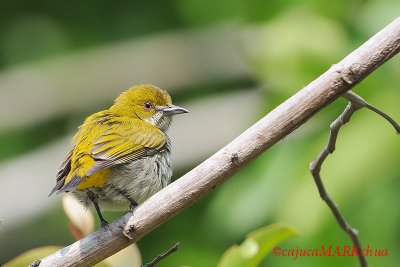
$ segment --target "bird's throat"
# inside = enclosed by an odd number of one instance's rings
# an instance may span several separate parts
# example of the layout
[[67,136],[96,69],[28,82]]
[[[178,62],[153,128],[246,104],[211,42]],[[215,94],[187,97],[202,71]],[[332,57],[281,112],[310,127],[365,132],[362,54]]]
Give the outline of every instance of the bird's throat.
[[171,116],[163,116],[163,113],[161,112],[157,112],[152,116],[144,120],[147,122],[155,126],[164,132],[166,132],[171,124],[172,118]]

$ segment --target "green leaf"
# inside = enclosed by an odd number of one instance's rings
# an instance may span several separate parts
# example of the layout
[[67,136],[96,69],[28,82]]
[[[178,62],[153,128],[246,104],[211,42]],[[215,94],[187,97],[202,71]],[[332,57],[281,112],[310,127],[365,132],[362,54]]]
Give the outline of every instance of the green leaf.
[[289,237],[297,235],[297,232],[293,229],[287,226],[280,224],[274,224],[256,230],[248,234],[246,238],[241,245],[234,245],[227,250],[223,255],[217,267],[257,267],[261,262],[269,253],[272,249],[282,241]]

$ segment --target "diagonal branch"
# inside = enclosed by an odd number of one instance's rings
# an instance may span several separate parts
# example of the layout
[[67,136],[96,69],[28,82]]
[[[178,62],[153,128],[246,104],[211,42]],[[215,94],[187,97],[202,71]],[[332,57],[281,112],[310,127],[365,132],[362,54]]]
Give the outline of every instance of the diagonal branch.
[[128,213],[110,224],[106,229],[101,229],[47,257],[42,260],[40,266],[91,266],[110,256],[127,246],[140,239],[166,221],[194,203],[255,158],[267,150],[304,123],[317,112],[353,87],[373,71],[400,51],[400,17],[391,23],[340,62],[332,67],[319,77],[276,108],[226,146],[189,172],[150,198],[135,209],[133,213]]
[[336,141],[340,128],[348,122],[355,111],[365,107],[375,112],[390,122],[399,134],[400,126],[389,116],[383,112],[369,104],[362,98],[353,92],[349,91],[343,95],[349,102],[342,114],[330,125],[330,132],[327,145],[322,150],[315,160],[310,165],[310,169],[318,189],[320,196],[326,203],[329,207],[334,215],[341,228],[348,234],[357,250],[361,266],[366,267],[367,263],[365,256],[362,252],[362,247],[359,238],[357,229],[352,228],[338,208],[336,204],[328,194],[322,181],[320,173],[322,165],[329,154],[332,154],[335,150]]

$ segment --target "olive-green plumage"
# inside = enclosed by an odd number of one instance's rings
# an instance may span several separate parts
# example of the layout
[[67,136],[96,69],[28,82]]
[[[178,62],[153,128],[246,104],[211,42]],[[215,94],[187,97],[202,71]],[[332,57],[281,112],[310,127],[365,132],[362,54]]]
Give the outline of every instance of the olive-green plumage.
[[131,88],[121,94],[110,109],[98,112],[88,117],[80,127],[73,139],[74,145],[61,166],[57,176],[57,182],[51,193],[58,192],[72,192],[85,205],[93,204],[98,213],[103,225],[107,224],[100,212],[99,206],[108,208],[112,207],[123,208],[131,204],[131,209],[167,185],[170,181],[172,170],[170,160],[170,143],[166,132],[170,124],[172,115],[186,113],[185,109],[173,105],[170,97],[167,92],[151,84],[142,84]]

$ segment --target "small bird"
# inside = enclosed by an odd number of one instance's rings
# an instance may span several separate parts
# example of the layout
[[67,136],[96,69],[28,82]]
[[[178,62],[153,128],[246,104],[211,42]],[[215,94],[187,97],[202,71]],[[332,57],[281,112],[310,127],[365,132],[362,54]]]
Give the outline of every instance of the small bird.
[[175,114],[188,113],[188,110],[172,104],[171,98],[167,92],[151,84],[143,84],[132,87],[120,94],[111,108],[93,114],[87,118],[79,128],[73,139],[74,145],[61,165],[56,178],[56,184],[50,194],[65,192],[72,192],[77,199],[85,206],[94,207],[99,217],[102,226],[105,227],[108,223],[102,215],[101,210],[125,210],[129,208],[133,210],[136,206],[169,184],[172,176],[171,155],[171,145],[170,140],[166,133]]

